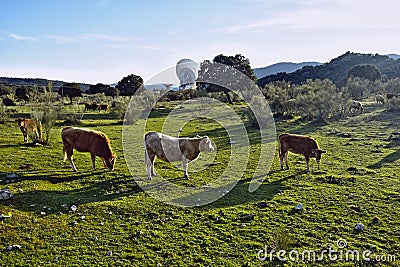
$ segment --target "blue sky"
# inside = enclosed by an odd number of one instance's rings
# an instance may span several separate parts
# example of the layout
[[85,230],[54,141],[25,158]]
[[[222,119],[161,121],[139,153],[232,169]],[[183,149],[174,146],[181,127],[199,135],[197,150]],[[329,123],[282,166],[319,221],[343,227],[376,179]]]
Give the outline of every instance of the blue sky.
[[208,59],[212,60],[218,54],[233,55],[239,53],[250,59],[252,67],[260,67],[283,61],[301,62],[306,61],[326,62],[348,51],[379,54],[400,53],[400,20],[398,15],[399,1],[389,0],[372,1],[342,0],[200,0],[172,1],[84,0],[0,0],[0,76],[15,77],[33,77],[92,83],[114,83],[131,73],[142,76],[145,81],[167,68],[173,67],[181,58],[189,58],[199,62]]

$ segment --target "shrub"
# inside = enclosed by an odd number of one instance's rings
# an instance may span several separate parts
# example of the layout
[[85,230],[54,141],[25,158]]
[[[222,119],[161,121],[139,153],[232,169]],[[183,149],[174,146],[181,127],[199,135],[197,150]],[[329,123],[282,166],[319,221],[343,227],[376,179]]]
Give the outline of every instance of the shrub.
[[7,111],[6,106],[2,103],[0,103],[0,123],[5,123],[9,118],[9,113]]
[[8,98],[4,98],[2,102],[5,106],[16,106],[16,105],[12,99]]
[[390,99],[386,102],[386,106],[387,110],[393,111],[400,110],[400,99],[399,97],[395,97],[391,99]]
[[43,143],[45,144],[49,144],[50,137],[50,133],[54,126],[60,112],[60,108],[58,107],[53,106],[51,100],[52,100],[51,93],[50,91],[49,93],[45,93],[42,97],[42,102],[34,106],[31,112],[31,118],[34,119],[41,121],[42,125],[43,137]]

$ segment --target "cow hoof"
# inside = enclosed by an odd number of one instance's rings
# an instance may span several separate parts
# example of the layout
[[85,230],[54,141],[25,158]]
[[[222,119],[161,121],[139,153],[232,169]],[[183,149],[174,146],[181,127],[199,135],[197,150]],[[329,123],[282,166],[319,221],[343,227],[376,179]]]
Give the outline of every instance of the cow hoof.
[[184,178],[188,180],[189,180],[189,176],[185,175]]

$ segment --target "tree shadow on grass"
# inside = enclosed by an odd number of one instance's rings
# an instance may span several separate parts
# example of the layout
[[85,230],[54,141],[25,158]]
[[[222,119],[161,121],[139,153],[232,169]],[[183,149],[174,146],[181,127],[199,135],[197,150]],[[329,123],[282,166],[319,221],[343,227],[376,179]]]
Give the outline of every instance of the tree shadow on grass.
[[396,150],[398,151],[393,152],[390,154],[386,156],[379,161],[373,164],[368,166],[368,168],[373,169],[377,169],[381,168],[384,164],[391,163],[392,163],[400,159],[400,150]]
[[131,176],[125,176],[103,181],[92,183],[88,186],[77,189],[67,190],[36,190],[18,193],[14,194],[12,198],[4,202],[5,205],[9,205],[21,211],[34,212],[44,212],[47,214],[51,214],[59,212],[68,211],[72,205],[78,206],[84,204],[98,202],[109,201],[123,197],[134,195],[142,191]]

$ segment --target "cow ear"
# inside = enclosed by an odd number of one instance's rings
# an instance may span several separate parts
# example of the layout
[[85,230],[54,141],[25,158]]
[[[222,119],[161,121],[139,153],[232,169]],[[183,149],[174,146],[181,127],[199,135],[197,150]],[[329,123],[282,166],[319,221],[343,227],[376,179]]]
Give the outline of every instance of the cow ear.
[[197,133],[196,138],[201,138]]
[[208,136],[204,136],[201,138],[205,139],[208,139]]

